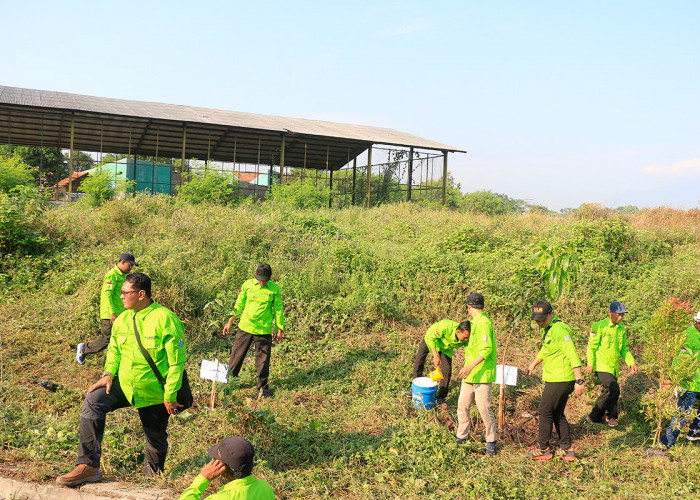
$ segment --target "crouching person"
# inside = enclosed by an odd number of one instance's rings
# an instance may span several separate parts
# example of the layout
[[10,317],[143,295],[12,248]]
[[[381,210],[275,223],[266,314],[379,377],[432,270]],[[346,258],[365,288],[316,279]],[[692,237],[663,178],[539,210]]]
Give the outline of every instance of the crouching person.
[[[101,449],[107,414],[115,410],[130,406],[137,408],[147,441],[143,471],[147,477],[163,470],[168,447],[167,430],[169,416],[178,413],[177,392],[181,385],[186,356],[183,325],[175,313],[151,300],[151,279],[144,273],[133,273],[126,276],[121,292],[121,299],[126,310],[114,322],[102,378],[90,387],[83,406],[80,423],[77,465],[73,471],[57,478],[58,484],[73,487],[89,482],[95,482],[101,479],[100,463]],[[142,352],[137,339],[137,331],[142,346],[148,353],[166,383],[162,386]]]
[[208,453],[214,460],[205,465],[188,489],[181,494],[180,500],[200,500],[211,480],[220,476],[224,477],[228,482],[215,494],[206,498],[215,500],[274,500],[274,494],[272,488],[266,481],[255,478],[252,474],[254,462],[254,449],[250,442],[240,437],[228,437],[209,449]]

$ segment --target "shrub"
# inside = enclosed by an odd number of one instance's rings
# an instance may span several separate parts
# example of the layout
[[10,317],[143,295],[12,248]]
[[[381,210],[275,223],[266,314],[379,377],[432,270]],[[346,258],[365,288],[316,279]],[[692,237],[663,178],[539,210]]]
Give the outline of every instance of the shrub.
[[15,252],[27,254],[39,251],[48,240],[39,230],[36,223],[40,210],[39,200],[35,190],[26,188],[22,189],[15,188],[10,195],[0,191],[0,256]]
[[18,186],[31,186],[34,182],[31,166],[23,162],[20,156],[15,155],[10,157],[4,157],[0,156],[0,191],[7,192]]
[[178,195],[178,199],[184,201],[194,204],[205,203],[209,203],[223,205],[231,205],[239,201],[239,197],[238,181],[232,174],[210,170],[197,170],[193,174],[190,180],[186,182],[179,188]]
[[282,205],[291,208],[310,209],[328,207],[330,199],[330,190],[324,187],[319,187],[315,185],[313,179],[298,179],[289,184],[285,184],[275,183],[271,188],[268,198],[268,203],[275,205]]
[[523,200],[513,199],[503,194],[499,194],[483,190],[470,193],[464,194],[464,204],[467,211],[474,213],[479,213],[489,215],[500,215],[520,212],[524,210],[524,204]]
[[114,176],[110,171],[99,168],[90,173],[80,186],[79,191],[83,192],[87,194],[89,203],[94,206],[102,205],[105,202],[113,199],[120,193],[122,193],[131,188],[135,185],[135,181],[116,181]]

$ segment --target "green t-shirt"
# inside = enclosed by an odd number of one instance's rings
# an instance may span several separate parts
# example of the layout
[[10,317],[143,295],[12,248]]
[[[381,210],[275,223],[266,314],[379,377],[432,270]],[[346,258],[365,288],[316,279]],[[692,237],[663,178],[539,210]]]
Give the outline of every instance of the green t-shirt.
[[[207,499],[218,500],[274,500],[275,496],[272,488],[269,483],[261,479],[256,479],[252,474],[243,478],[232,481],[223,486],[217,493],[207,497]],[[204,492],[209,484],[209,480],[199,474],[190,486],[182,494],[178,500],[197,500],[201,499]]]
[[626,334],[625,329],[621,323],[613,324],[609,317],[592,325],[587,348],[587,360],[588,366],[592,366],[595,371],[611,373],[616,377],[619,375],[619,365],[620,355],[624,358],[625,363],[630,366],[636,363],[627,346]]
[[[700,357],[700,333],[694,326],[690,326],[685,332],[687,335],[686,341],[678,354],[674,357],[673,364],[677,364],[683,356],[691,356],[697,359]],[[700,392],[700,367],[698,367],[692,379],[680,385],[685,389],[694,392]]]
[[538,353],[537,358],[542,359],[543,367],[543,374],[542,379],[546,382],[566,382],[576,380],[572,369],[581,366],[581,362],[572,339],[572,332],[569,326],[559,320],[556,314],[547,328],[543,329],[543,343],[542,347]]
[[[173,312],[163,306],[154,302],[136,314],[133,310],[127,310],[116,319],[112,326],[112,332],[105,362],[104,370],[118,377],[121,388],[128,401],[137,408],[144,407],[165,402],[175,402],[181,384],[186,358],[186,349],[183,324]],[[147,350],[166,382],[163,389],[142,353],[137,343],[133,327],[134,314],[143,347]]]
[[121,288],[124,283],[126,275],[116,265],[106,273],[103,280],[100,297],[100,319],[111,319],[111,314],[119,315],[125,310],[121,298]]
[[270,335],[273,327],[273,319],[279,330],[284,330],[284,319],[280,288],[276,283],[269,281],[262,287],[255,278],[244,282],[238,295],[234,310],[235,314],[240,316],[238,328],[245,332],[256,335]]
[[476,366],[464,381],[471,384],[484,383],[495,383],[496,377],[497,353],[493,326],[489,318],[483,312],[471,320],[471,333],[465,351],[465,366],[474,361],[480,354],[485,360]]
[[459,323],[448,319],[444,319],[431,325],[427,330],[424,337],[426,344],[429,348],[435,348],[438,352],[442,352],[447,356],[452,357],[455,349],[467,344],[466,341],[461,341],[457,338],[456,333]]

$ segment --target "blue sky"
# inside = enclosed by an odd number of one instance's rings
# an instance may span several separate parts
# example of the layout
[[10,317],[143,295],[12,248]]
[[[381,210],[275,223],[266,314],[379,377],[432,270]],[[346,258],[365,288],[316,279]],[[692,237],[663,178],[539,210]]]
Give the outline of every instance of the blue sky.
[[614,207],[619,205],[698,207],[700,188],[700,2],[691,0],[525,1],[372,1],[338,2],[144,1],[99,2],[1,1],[3,28],[0,37],[5,48],[0,69],[0,84],[20,87],[370,125],[394,128],[470,151],[450,157],[449,167],[464,192],[485,189],[558,209],[595,201]]

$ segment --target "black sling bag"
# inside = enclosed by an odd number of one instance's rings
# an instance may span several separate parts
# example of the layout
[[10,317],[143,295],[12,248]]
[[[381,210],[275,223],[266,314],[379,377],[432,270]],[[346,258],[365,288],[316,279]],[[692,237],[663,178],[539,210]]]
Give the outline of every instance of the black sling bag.
[[[183,411],[192,406],[193,402],[193,398],[186,370],[183,370],[182,381],[181,386],[177,393],[176,400],[178,404],[183,406],[177,410]],[[162,375],[157,368],[152,358],[146,349],[142,345],[139,333],[136,325],[135,314],[133,320],[133,325],[134,331],[138,345],[143,355],[162,387],[164,388],[166,382]]]

